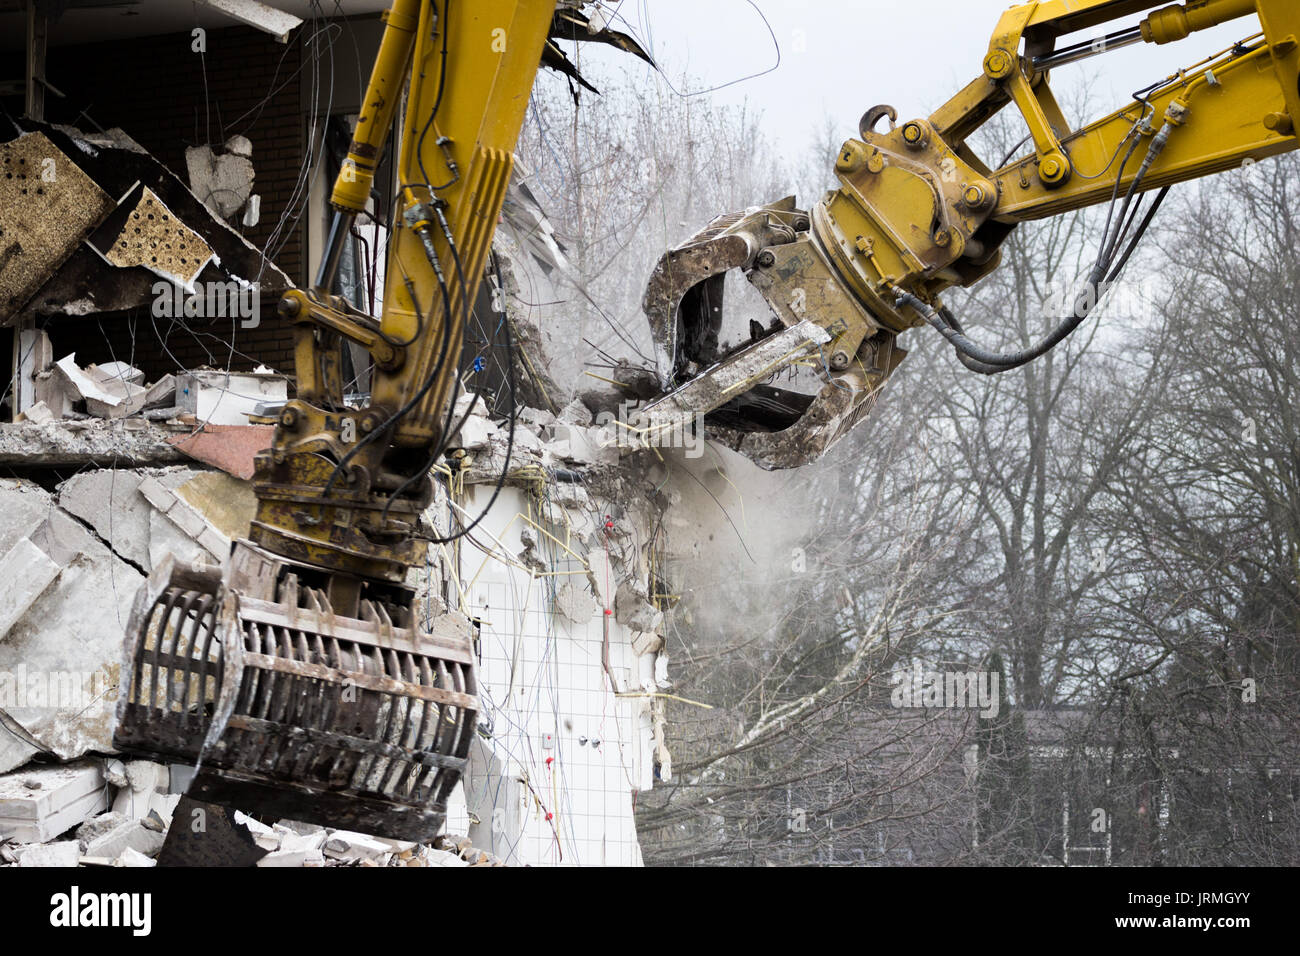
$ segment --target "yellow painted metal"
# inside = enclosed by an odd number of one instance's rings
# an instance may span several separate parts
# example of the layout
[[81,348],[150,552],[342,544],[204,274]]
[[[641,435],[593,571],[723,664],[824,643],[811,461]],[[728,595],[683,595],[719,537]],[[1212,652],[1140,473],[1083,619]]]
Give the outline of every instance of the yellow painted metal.
[[331,199],[334,206],[353,212],[363,211],[372,189],[376,169],[400,99],[417,27],[431,6],[418,0],[398,0],[384,16],[386,25],[348,154],[336,181]]
[[[359,315],[325,289],[292,290],[280,301],[281,314],[294,322],[298,395],[283,409],[270,450],[258,457],[255,485],[260,504],[249,536],[267,550],[328,571],[381,580],[401,581],[408,566],[423,560],[424,546],[414,535],[418,513],[427,503],[427,462],[439,442],[461,347],[464,309],[476,296],[513,164],[513,154],[555,10],[554,0],[397,0],[386,16],[386,26],[349,153],[333,188],[332,203],[345,214],[361,211],[369,199],[381,152],[394,121],[404,85],[408,91],[397,165],[402,185],[390,243],[383,313],[378,321]],[[344,406],[338,350],[343,339],[362,345],[375,357],[370,405],[359,409]]]
[[[458,249],[454,256],[438,229],[432,229],[434,245],[445,272],[451,316],[460,315],[465,294],[472,298],[485,263],[513,163],[513,155],[554,8],[553,3],[510,0],[479,0],[454,6],[447,29],[449,82],[444,92],[437,87],[443,32],[420,39],[414,58],[425,80],[412,86],[406,129],[410,139],[403,149],[398,168],[404,184],[427,184],[414,190],[416,201],[427,201],[432,191],[426,185],[443,186],[435,194],[447,204],[446,215]],[[420,238],[410,229],[403,228],[392,238],[382,329],[387,336],[408,341],[420,326],[417,310],[425,315],[424,347],[411,357],[399,376],[378,376],[372,391],[373,404],[396,408],[409,399],[429,375],[438,358],[445,305],[435,275],[428,265]],[[398,427],[393,441],[403,447],[423,447],[437,440],[440,412],[447,399],[461,342],[461,325],[453,322],[449,356],[439,380]],[[455,173],[449,166],[440,138],[447,136]],[[426,131],[424,126],[436,102],[438,116]]]
[[[1141,0],[1048,0],[1012,7],[998,20],[980,75],[927,119],[917,119],[888,131],[863,130],[860,138],[846,142],[835,164],[840,187],[812,209],[813,231],[833,270],[880,324],[896,332],[920,322],[916,314],[894,307],[896,289],[905,289],[930,302],[948,286],[972,284],[998,266],[998,248],[1019,222],[1075,210],[1107,200],[1114,192],[1119,163],[1111,161],[1137,137],[1135,152],[1119,180],[1121,190],[1130,185],[1162,126],[1169,125],[1167,145],[1154,153],[1139,188],[1146,190],[1203,176],[1297,148],[1294,118],[1300,115],[1300,50],[1300,5],[1291,0],[1198,0],[1149,12],[1160,4]],[[1191,32],[1258,13],[1263,32],[1243,20],[1244,43],[1178,74],[1146,97],[1073,131],[1053,97],[1048,74],[1034,68],[1034,59],[1052,53],[1060,36],[1146,12],[1146,19],[1119,25],[1151,42],[1170,42]],[[995,170],[977,156],[967,140],[998,111],[1014,103],[1029,131],[1033,152]]]

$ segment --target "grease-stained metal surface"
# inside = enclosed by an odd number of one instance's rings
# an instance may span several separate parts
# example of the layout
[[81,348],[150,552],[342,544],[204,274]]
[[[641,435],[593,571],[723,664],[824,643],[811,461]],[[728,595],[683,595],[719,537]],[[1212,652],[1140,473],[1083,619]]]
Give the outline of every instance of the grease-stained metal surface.
[[301,584],[286,564],[271,559],[265,568],[280,582],[275,600],[265,600],[225,584],[218,570],[165,561],[140,591],[128,625],[125,661],[127,684],[119,700],[116,748],[199,767],[188,793],[196,799],[258,813],[406,839],[431,839],[443,824],[447,800],[465,767],[479,708],[468,625],[428,633],[420,627],[413,608],[379,596],[360,598],[356,617],[334,612],[324,591]]
[[[659,375],[665,394],[645,408],[649,418],[668,427],[692,421],[698,414],[711,415],[706,421],[721,428],[720,437],[765,469],[792,468],[815,460],[866,416],[881,385],[906,354],[895,346],[893,331],[882,327],[846,283],[810,227],[810,217],[788,200],[717,218],[692,238],[664,254],[650,277],[642,303],[654,337]],[[751,325],[751,340],[723,355],[718,349],[726,271],[737,267],[764,297],[776,320],[767,328]],[[807,396],[768,387],[764,381],[800,362],[812,365],[824,385],[815,395]]]

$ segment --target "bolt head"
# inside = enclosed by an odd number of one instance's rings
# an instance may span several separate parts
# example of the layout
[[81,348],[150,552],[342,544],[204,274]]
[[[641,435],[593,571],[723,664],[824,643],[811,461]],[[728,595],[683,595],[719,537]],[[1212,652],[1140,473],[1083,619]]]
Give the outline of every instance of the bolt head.
[[978,209],[984,206],[988,199],[988,192],[983,186],[977,183],[967,184],[963,189],[962,196],[964,204],[973,209]]
[[984,65],[986,72],[993,77],[1001,77],[1010,71],[1011,65],[1010,57],[1003,50],[994,50],[985,58]]
[[775,256],[770,250],[763,250],[756,258],[756,264],[762,268],[771,268],[775,263]]
[[837,350],[832,355],[829,363],[832,369],[841,370],[847,368],[850,362],[850,357],[846,351],[842,350]]
[[934,243],[941,247],[947,246],[951,242],[951,237],[947,229],[940,228],[934,233],[933,238]]

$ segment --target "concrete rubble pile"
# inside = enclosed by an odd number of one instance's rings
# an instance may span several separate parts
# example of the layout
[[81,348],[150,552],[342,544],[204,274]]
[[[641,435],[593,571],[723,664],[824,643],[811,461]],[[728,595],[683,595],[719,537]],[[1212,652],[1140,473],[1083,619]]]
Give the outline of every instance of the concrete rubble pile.
[[62,420],[121,419],[134,417],[192,428],[200,422],[213,425],[245,425],[263,419],[265,407],[287,400],[287,379],[262,366],[250,373],[232,373],[200,368],[176,375],[168,374],[149,384],[143,372],[122,361],[79,366],[74,351],[54,361],[48,335],[42,330],[26,334],[30,344],[23,357],[24,388],[31,397],[15,420],[40,425]]
[[[97,866],[148,867],[157,865],[191,768],[158,764],[149,761],[96,757],[61,765],[31,764],[16,773],[0,776],[0,866],[37,867]],[[238,812],[234,820],[245,829],[263,854],[256,865],[268,867],[377,866],[501,866],[501,862],[463,837],[440,836],[429,844],[400,841],[284,820],[268,825]]]
[[[219,566],[236,538],[245,534],[256,504],[251,485],[234,466],[220,470],[184,461],[161,423],[112,418],[0,424],[0,461],[36,467],[36,478],[0,478],[0,572],[7,585],[0,599],[0,866],[151,866],[157,859],[191,770],[113,755],[112,730],[125,624],[136,589],[164,556]],[[587,578],[570,578],[555,593],[553,613],[564,622],[599,621],[602,609],[629,630],[642,665],[617,678],[615,691],[654,691],[668,686],[662,636],[663,614],[652,605],[637,544],[655,514],[611,427],[595,428],[592,414],[579,400],[555,413],[526,408],[516,419],[508,484],[538,490],[545,520],[569,527],[591,566]],[[424,846],[283,821],[268,825],[243,817],[268,866],[504,866],[504,861],[469,841],[495,848],[486,827]],[[479,401],[453,442],[459,487],[494,484],[505,462],[509,423],[488,417]],[[107,384],[142,387],[127,368],[82,368],[55,362],[64,389],[73,382],[87,403],[94,389],[121,402],[135,402],[136,391]],[[521,565],[546,566],[537,531],[525,530],[519,535]],[[446,533],[447,490],[442,482],[426,516],[432,528]],[[656,772],[669,761],[663,743],[662,708],[655,708]],[[461,821],[491,820],[493,807],[467,806]],[[437,593],[425,569],[414,569],[411,581]],[[462,414],[472,397],[465,395],[457,405]],[[114,460],[128,467],[94,467]]]

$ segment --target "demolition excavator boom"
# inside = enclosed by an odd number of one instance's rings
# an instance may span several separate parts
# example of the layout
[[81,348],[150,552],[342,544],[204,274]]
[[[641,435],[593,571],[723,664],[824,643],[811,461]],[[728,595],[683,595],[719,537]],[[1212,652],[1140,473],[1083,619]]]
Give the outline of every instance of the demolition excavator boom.
[[[650,403],[642,418],[667,429],[707,412],[721,437],[765,468],[790,468],[812,461],[866,416],[881,385],[904,358],[895,337],[912,327],[928,323],[953,344],[960,362],[973,371],[992,375],[1024,364],[1052,348],[1079,325],[1118,276],[1169,185],[1236,167],[1294,149],[1300,108],[1300,6],[1292,0],[1201,0],[1161,7],[1148,0],[1047,0],[1011,7],[996,25],[980,75],[931,115],[899,124],[892,106],[875,106],[862,116],[858,137],[843,143],[834,168],[840,185],[806,211],[791,199],[721,217],[662,257],[653,272],[643,301],[655,341],[663,397]],[[970,286],[997,268],[1002,244],[1020,223],[1105,203],[1112,207],[1097,261],[1075,300],[1042,341],[1011,355],[976,346],[939,297],[948,288]],[[1137,43],[1173,43],[1203,29],[1240,19],[1244,25],[1241,42],[1135,94],[1133,102],[1079,129],[1071,128],[1050,87],[1051,69]],[[767,301],[776,319],[730,351],[719,350],[725,273],[739,268]],[[1030,150],[992,165],[978,157],[971,139],[980,128],[1006,106],[1014,106],[1027,127]],[[818,369],[821,390],[811,397],[763,383],[798,362]],[[1142,194],[1159,190],[1144,210]],[[1060,41],[1088,31],[1080,42]]]

